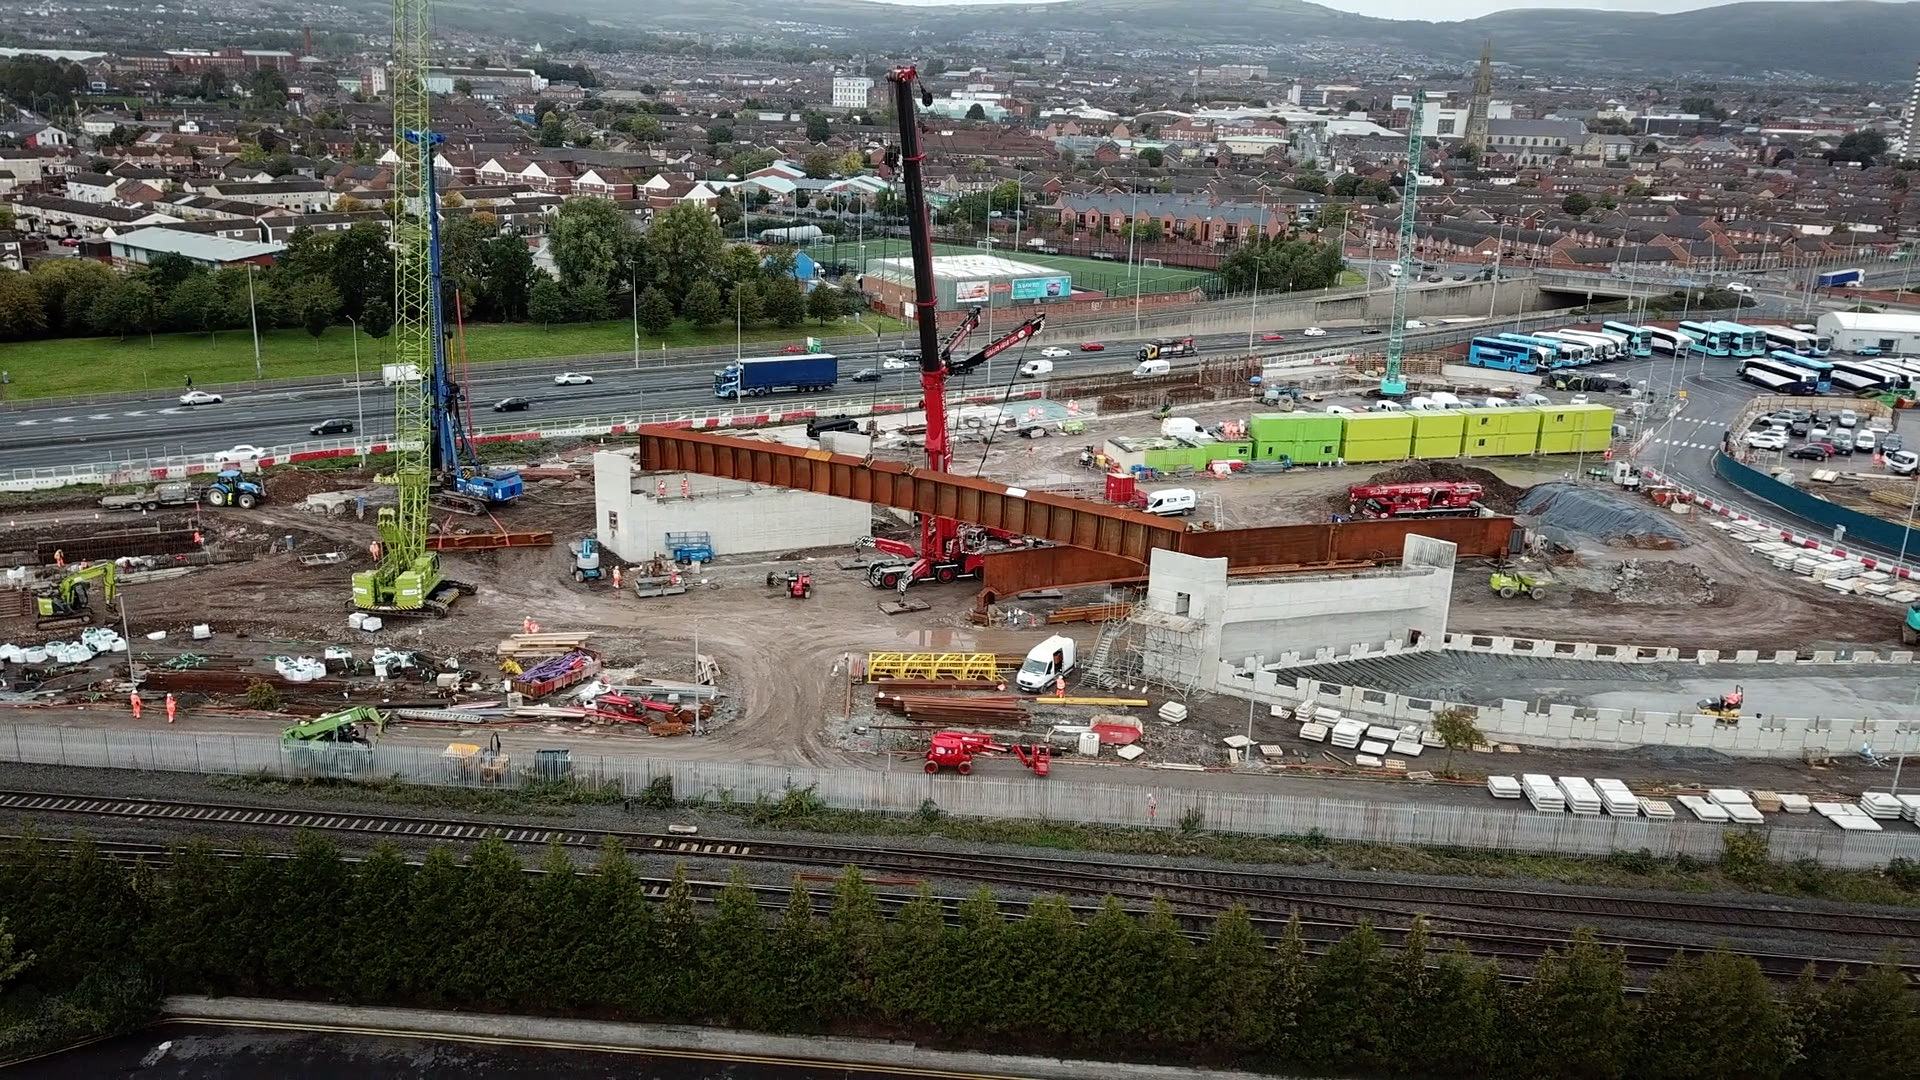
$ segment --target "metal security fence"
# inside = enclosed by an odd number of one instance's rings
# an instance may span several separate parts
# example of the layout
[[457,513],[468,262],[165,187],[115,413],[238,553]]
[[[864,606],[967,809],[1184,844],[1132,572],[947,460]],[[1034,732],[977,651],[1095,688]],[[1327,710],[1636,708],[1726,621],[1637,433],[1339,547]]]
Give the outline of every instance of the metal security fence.
[[[1208,829],[1262,835],[1319,835],[1336,840],[1582,855],[1646,849],[1658,856],[1718,857],[1725,828],[1694,822],[1544,814],[1501,806],[1432,806],[1411,802],[1344,800],[1287,792],[1284,776],[1237,777],[1241,790],[1212,790],[1191,774],[1130,772],[1110,783],[1053,778],[926,775],[917,769],[839,769],[574,753],[571,775],[588,783],[612,783],[635,795],[658,777],[670,777],[678,798],[745,803],[809,787],[830,807],[906,814],[930,800],[947,814],[983,818],[1016,818],[1144,827],[1175,827],[1193,811]],[[468,761],[431,746],[384,744],[370,750],[283,744],[274,736],[0,725],[0,760],[64,766],[219,774],[263,774],[286,779],[317,776],[381,777],[437,786],[489,786]],[[1881,866],[1894,857],[1920,858],[1920,834],[1898,823],[1883,834],[1847,833],[1816,822],[1768,829],[1773,856],[1782,860],[1806,858],[1837,868]],[[497,786],[515,786],[533,773],[535,740],[509,747],[515,767]]]

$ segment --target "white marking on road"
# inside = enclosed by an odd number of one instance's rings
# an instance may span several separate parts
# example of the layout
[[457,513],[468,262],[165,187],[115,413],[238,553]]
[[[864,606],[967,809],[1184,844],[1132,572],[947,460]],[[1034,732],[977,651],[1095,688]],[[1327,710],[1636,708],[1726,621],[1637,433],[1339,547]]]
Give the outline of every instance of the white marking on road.
[[31,426],[40,424],[42,421],[38,419],[28,419],[16,421],[16,426]]
[[115,414],[104,413],[98,414],[90,414],[87,418],[91,420],[109,420],[114,418]]
[[60,424],[76,422],[77,418],[72,416],[62,416],[64,417],[53,418],[51,422]]

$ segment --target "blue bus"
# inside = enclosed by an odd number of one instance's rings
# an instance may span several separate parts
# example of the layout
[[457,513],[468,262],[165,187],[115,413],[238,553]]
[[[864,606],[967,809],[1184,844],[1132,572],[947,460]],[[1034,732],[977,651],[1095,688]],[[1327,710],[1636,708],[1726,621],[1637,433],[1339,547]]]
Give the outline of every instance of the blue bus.
[[1726,334],[1729,353],[1734,358],[1758,357],[1767,355],[1769,348],[1764,331],[1759,328],[1731,322],[1722,321],[1710,324],[1719,328]]
[[1765,358],[1749,358],[1741,361],[1738,371],[1740,377],[1776,394],[1800,395],[1810,395],[1816,392],[1814,373],[1801,368]]
[[1469,342],[1468,365],[1528,374],[1535,373],[1543,367],[1552,367],[1555,361],[1555,354],[1545,347],[1487,337],[1476,337]]
[[1543,347],[1551,351],[1556,358],[1550,367],[1556,369],[1577,366],[1590,362],[1590,348],[1567,340],[1514,333],[1502,333],[1497,336],[1500,340]]
[[1808,372],[1815,380],[1815,391],[1822,394],[1829,393],[1833,390],[1832,376],[1833,366],[1826,361],[1803,356],[1786,350],[1775,350],[1768,354],[1770,359]]
[[1622,355],[1637,358],[1650,357],[1653,353],[1653,335],[1648,328],[1635,325],[1616,322],[1605,322],[1602,329],[1609,333],[1623,335],[1627,340]]
[[1692,351],[1714,357],[1726,357],[1730,355],[1730,347],[1724,330],[1719,328],[1720,324],[1695,322],[1679,322],[1677,330],[1693,340]]

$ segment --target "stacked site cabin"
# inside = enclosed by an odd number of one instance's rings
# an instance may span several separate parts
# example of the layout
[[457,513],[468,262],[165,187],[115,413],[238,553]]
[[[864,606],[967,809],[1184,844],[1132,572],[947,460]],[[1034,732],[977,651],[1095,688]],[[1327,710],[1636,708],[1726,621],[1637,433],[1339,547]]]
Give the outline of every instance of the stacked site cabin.
[[1460,455],[1465,426],[1463,411],[1459,410],[1408,413],[1414,420],[1413,457],[1424,459],[1452,458]]
[[1541,416],[1540,436],[1537,449],[1539,453],[1580,453],[1605,451],[1610,445],[1614,411],[1607,406],[1589,405],[1542,406],[1538,411]]
[[1270,413],[1252,415],[1247,430],[1255,445],[1256,456],[1259,461],[1277,461],[1286,457],[1296,464],[1322,464],[1340,459],[1346,417],[1338,414]]
[[1340,456],[1350,463],[1401,461],[1411,457],[1416,414],[1397,412],[1346,415]]
[[1462,454],[1467,457],[1526,456],[1536,453],[1543,417],[1542,411],[1531,408],[1503,407],[1499,408],[1476,408],[1461,410],[1465,425]]

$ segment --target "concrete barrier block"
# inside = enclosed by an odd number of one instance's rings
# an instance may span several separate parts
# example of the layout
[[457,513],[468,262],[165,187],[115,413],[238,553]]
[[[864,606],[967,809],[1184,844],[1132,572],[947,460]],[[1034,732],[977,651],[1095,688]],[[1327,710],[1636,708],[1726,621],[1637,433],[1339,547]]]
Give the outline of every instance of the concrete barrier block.
[[1708,664],[1720,662],[1720,650],[1712,650],[1702,649],[1697,652],[1696,661],[1701,664]]
[[1759,655],[1758,650],[1739,650],[1735,652],[1734,663],[1744,664],[1759,663]]
[[1680,650],[1676,647],[1662,647],[1655,650],[1655,659],[1658,661],[1678,661]]
[[1577,659],[1599,659],[1599,646],[1593,643],[1574,643],[1573,656]]
[[1787,665],[1796,664],[1798,660],[1798,653],[1794,650],[1775,650],[1771,661],[1761,661]]
[[1859,650],[1850,654],[1850,661],[1855,664],[1880,664],[1879,654],[1873,650]]
[[1813,654],[1812,664],[1821,665],[1830,665],[1836,662],[1837,653],[1832,650],[1816,650]]
[[1891,664],[1909,664],[1913,662],[1915,654],[1913,651],[1904,650],[1889,652],[1887,662]]
[[1549,657],[1554,655],[1557,643],[1550,641],[1537,640],[1532,643],[1530,655],[1540,657]]

